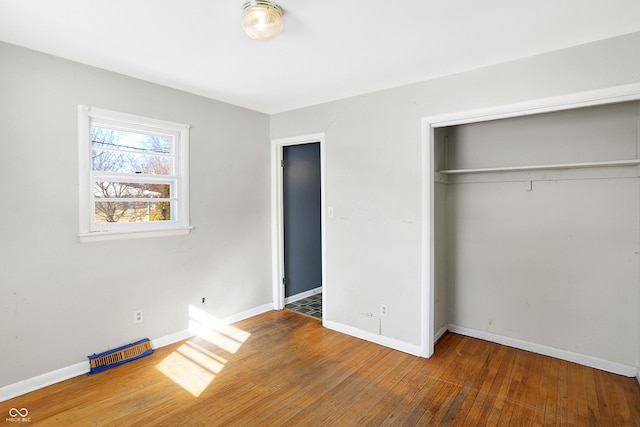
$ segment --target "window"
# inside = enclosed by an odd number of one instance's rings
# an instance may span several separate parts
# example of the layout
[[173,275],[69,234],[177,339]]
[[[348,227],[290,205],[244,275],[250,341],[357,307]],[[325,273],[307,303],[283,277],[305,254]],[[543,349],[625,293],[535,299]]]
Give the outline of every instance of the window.
[[151,236],[170,234],[185,234],[189,232],[188,191],[188,148],[189,126],[84,106],[79,106],[79,181],[80,203],[80,241]]

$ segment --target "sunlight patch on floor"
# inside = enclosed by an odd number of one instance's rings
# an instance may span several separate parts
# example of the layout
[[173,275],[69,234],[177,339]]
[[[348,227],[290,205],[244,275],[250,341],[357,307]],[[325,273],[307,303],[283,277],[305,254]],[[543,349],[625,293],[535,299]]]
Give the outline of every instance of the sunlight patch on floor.
[[158,370],[195,397],[200,395],[223,369],[228,360],[225,356],[235,354],[246,340],[250,337],[249,333],[227,324],[192,305],[189,307],[190,323],[189,331],[196,336],[187,341],[156,366]]

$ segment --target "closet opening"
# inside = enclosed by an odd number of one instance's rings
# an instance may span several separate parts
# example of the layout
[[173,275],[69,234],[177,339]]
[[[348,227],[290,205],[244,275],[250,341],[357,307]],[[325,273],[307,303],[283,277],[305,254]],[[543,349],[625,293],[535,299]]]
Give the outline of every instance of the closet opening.
[[616,329],[615,324],[637,325],[640,307],[637,295],[637,276],[640,264],[637,252],[640,217],[639,153],[640,89],[636,84],[613,96],[603,96],[603,92],[584,94],[581,102],[557,99],[497,109],[424,119],[424,186],[425,190],[423,296],[423,348],[425,356],[431,356],[435,341],[448,330],[533,351],[627,375],[635,375],[634,362],[640,347],[640,332]]

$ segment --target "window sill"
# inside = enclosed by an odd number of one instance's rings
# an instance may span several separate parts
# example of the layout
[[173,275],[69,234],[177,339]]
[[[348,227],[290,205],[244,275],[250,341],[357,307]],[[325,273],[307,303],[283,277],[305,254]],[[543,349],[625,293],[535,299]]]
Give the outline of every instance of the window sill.
[[166,229],[135,231],[128,231],[124,232],[120,231],[98,232],[84,233],[78,234],[78,236],[80,243],[93,242],[97,241],[118,240],[168,236],[184,235],[189,234],[193,227],[185,227]]

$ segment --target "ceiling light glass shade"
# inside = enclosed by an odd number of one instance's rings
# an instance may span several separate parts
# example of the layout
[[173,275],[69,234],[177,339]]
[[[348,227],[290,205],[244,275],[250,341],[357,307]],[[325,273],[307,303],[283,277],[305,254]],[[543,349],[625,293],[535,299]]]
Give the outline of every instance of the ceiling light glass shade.
[[283,11],[280,6],[270,1],[256,0],[249,0],[243,6],[243,13],[241,23],[244,30],[248,36],[254,39],[263,40],[271,39],[281,32],[283,25],[282,17]]

